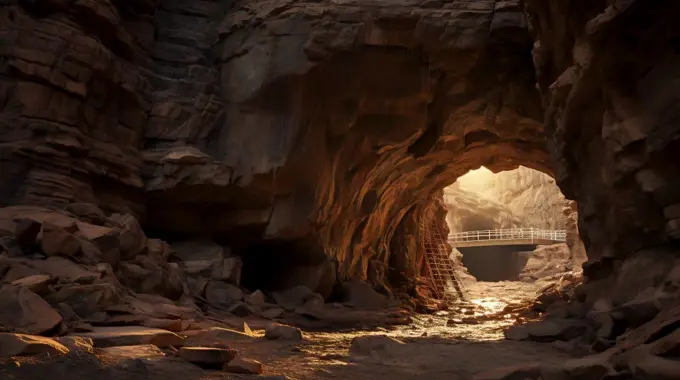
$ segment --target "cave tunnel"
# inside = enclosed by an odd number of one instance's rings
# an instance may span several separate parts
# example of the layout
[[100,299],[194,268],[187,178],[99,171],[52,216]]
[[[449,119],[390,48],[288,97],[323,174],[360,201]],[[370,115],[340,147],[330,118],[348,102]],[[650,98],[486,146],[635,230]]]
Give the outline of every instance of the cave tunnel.
[[[521,166],[516,169],[494,173],[483,167],[469,172],[444,190],[444,200],[447,210],[446,224],[450,232],[449,243],[462,255],[458,262],[477,280],[486,282],[530,280],[555,273],[566,268],[575,269],[585,260],[585,249],[578,249],[582,246],[576,226],[577,215],[574,202],[567,200],[549,175]],[[530,239],[519,238],[517,234],[528,230],[555,233],[556,240],[533,243],[533,234]],[[495,236],[499,241],[483,241],[485,233],[507,234],[504,242],[502,236]],[[567,229],[572,240],[567,244]],[[548,247],[537,250],[540,244]],[[475,238],[475,232],[483,237],[481,242],[478,234]]]
[[242,251],[238,252],[243,262],[241,285],[251,291],[260,290],[269,292],[291,288],[298,285],[303,285],[327,297],[333,292],[335,285],[335,268],[327,259],[322,249],[306,241],[294,240],[264,240],[244,247]]

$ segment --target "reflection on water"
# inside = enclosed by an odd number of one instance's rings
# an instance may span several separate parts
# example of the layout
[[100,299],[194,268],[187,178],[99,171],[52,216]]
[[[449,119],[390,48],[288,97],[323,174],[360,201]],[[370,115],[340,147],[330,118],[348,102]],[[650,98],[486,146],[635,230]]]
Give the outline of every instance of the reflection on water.
[[502,311],[508,304],[508,303],[501,300],[497,298],[483,298],[479,299],[474,299],[470,301],[488,311],[483,314],[494,314]]
[[468,301],[463,301],[450,305],[448,310],[438,312],[432,315],[414,315],[411,325],[395,326],[389,329],[371,330],[355,330],[350,332],[336,333],[323,333],[311,334],[310,339],[324,345],[324,350],[332,353],[338,350],[346,349],[353,337],[363,335],[387,335],[394,338],[403,340],[416,339],[426,337],[430,339],[442,338],[442,343],[452,344],[463,341],[492,341],[504,339],[503,330],[515,323],[516,313],[503,312],[506,306],[530,301],[536,297],[538,285],[513,282],[503,282],[491,283],[479,282],[468,286]]
[[399,327],[387,334],[396,337],[417,337],[422,336],[448,338],[453,338],[461,340],[486,341],[504,339],[503,330],[514,323],[516,315],[512,313],[504,313],[504,309],[509,305],[527,302],[535,299],[539,285],[516,282],[478,282],[468,285],[468,302],[461,302],[451,305],[448,311],[444,311],[431,315],[415,315],[412,325]]

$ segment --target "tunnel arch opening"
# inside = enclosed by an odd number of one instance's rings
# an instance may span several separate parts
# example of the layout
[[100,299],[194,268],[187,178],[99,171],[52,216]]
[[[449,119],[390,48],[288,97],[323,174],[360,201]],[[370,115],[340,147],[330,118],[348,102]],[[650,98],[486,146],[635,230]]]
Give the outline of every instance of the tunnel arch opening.
[[534,282],[542,278],[578,270],[586,259],[584,248],[576,227],[578,217],[575,203],[565,198],[553,178],[544,173],[521,166],[516,169],[494,173],[484,167],[468,172],[444,190],[444,203],[447,210],[446,223],[449,231],[448,242],[452,247],[451,257],[461,270],[480,281],[515,281]]

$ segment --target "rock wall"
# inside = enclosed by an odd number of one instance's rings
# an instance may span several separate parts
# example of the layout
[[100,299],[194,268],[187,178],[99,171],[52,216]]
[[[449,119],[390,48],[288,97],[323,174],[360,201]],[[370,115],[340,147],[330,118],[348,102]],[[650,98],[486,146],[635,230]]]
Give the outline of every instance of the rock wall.
[[573,263],[576,270],[580,271],[582,264],[586,262],[588,258],[584,244],[581,238],[578,226],[578,204],[574,201],[569,201],[563,211],[564,216],[565,214],[566,220],[565,227],[567,235],[567,239],[566,244],[570,253],[570,258]]
[[646,2],[642,1],[560,1],[550,2],[527,0],[525,4],[530,28],[536,39],[532,53],[546,113],[545,124],[556,180],[566,197],[578,201],[579,230],[588,252],[588,261],[584,266],[586,281],[584,292],[588,300],[604,310],[625,308],[625,304],[645,302],[653,309],[663,307],[664,302],[677,299],[678,279],[674,269],[678,266],[678,210],[680,179],[676,174],[680,161],[677,151],[680,143],[678,72],[680,59],[678,40],[680,29],[675,16],[680,10],[680,4],[673,1]]
[[504,206],[513,214],[521,219],[520,227],[530,227],[544,229],[565,229],[566,218],[562,211],[567,202],[552,178],[546,174],[521,166],[517,169],[497,173],[493,173],[485,168],[474,170],[459,178],[456,182],[459,188],[467,191],[479,197],[494,201]]
[[35,204],[61,209],[75,203],[85,209],[133,213],[151,235],[169,239],[213,236],[243,252],[261,239],[295,241],[303,256],[322,252],[337,259],[342,277],[365,277],[370,261],[388,263],[394,232],[416,222],[414,210],[432,194],[468,170],[483,164],[495,169],[507,169],[521,163],[549,171],[541,124],[541,110],[529,54],[531,41],[519,2],[480,1],[302,2],[237,1],[226,4],[205,1],[113,2],[102,0],[71,7],[58,1],[4,2],[0,9],[3,30],[2,71],[3,204]]
[[[30,204],[70,209],[82,216],[116,212],[136,215],[150,235],[167,239],[209,237],[222,240],[241,255],[260,240],[295,242],[295,255],[336,258],[341,278],[366,278],[370,262],[414,267],[418,218],[429,197],[471,169],[484,166],[495,172],[524,165],[554,175],[567,198],[579,201],[579,222],[590,260],[585,269],[595,298],[599,288],[629,297],[639,288],[662,283],[667,269],[672,267],[680,228],[678,209],[677,101],[677,3],[632,1],[496,1],[492,0],[288,1],[243,0],[227,2],[159,0],[33,1],[5,0],[0,5],[0,204]],[[650,276],[631,281],[640,265],[651,265]]]
[[563,243],[544,246],[538,246],[535,250],[528,252],[522,252],[526,259],[523,264],[518,279],[524,282],[532,282],[546,278],[554,280],[554,276],[570,272],[578,268],[579,263],[572,259],[572,254],[568,245]]
[[509,208],[486,197],[480,197],[478,194],[450,186],[445,189],[444,198],[447,210],[446,222],[451,232],[458,232],[507,228],[517,228],[524,227],[522,218],[512,212]]

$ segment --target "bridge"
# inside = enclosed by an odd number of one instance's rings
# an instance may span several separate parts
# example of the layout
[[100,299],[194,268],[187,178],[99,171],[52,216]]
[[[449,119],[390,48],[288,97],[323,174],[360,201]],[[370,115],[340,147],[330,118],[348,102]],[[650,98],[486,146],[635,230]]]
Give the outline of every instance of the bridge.
[[459,232],[449,234],[448,239],[449,244],[455,248],[470,247],[525,245],[549,245],[566,241],[566,230],[544,230],[532,228],[515,228],[511,229],[483,230]]

